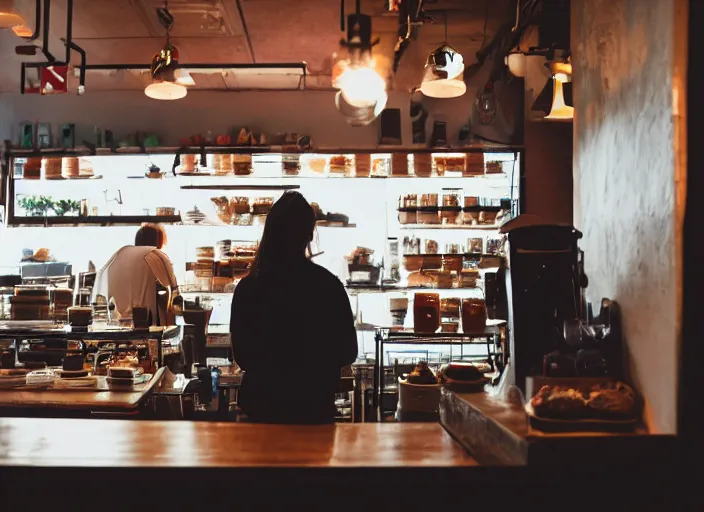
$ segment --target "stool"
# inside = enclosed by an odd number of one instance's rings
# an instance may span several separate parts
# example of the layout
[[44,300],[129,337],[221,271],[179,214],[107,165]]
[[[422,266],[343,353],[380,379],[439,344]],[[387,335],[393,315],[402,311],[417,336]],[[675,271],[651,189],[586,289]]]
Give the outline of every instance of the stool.
[[240,383],[227,383],[218,382],[217,386],[218,398],[218,414],[223,417],[228,415],[229,411],[230,401],[230,391],[234,389],[236,390],[235,399],[235,403],[237,403],[238,395],[238,391],[240,387]]

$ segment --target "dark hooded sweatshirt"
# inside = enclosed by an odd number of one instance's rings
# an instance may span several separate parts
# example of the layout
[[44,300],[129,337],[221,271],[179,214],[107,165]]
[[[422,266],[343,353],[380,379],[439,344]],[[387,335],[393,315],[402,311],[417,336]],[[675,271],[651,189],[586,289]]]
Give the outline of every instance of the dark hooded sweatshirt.
[[328,423],[334,421],[334,395],[338,387],[341,368],[354,362],[357,356],[357,340],[353,316],[347,294],[339,279],[322,267],[302,257],[269,272],[243,278],[237,285],[232,301],[231,322],[232,346],[235,360],[245,373],[240,393],[239,405],[252,421],[271,423]]

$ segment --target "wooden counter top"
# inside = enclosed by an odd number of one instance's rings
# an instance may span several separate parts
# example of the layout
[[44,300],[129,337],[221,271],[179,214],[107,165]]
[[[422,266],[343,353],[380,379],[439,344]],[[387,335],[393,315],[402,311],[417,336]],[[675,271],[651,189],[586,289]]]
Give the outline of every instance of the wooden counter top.
[[86,409],[104,411],[112,411],[127,412],[136,409],[145,396],[155,388],[163,377],[165,369],[161,367],[147,383],[123,390],[118,388],[107,391],[99,391],[79,388],[66,390],[20,390],[4,389],[0,390],[0,408],[49,408],[72,409]]
[[[69,467],[92,466],[116,468],[153,467],[196,468],[219,467],[404,467],[433,467],[476,466],[476,462],[437,423],[399,424],[344,424],[324,426],[294,426],[233,423],[211,423],[176,421],[167,422],[145,421],[3,418],[0,422],[0,466],[56,466]],[[69,442],[69,440],[100,439],[100,443]]]

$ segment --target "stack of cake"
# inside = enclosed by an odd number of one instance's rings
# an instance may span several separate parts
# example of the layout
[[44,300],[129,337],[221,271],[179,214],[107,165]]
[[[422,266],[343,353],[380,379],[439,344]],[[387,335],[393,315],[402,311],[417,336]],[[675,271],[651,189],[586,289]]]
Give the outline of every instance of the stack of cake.
[[80,177],[80,169],[79,162],[78,158],[74,157],[63,157],[62,160],[62,176],[67,179],[76,178]]
[[330,173],[335,174],[339,174],[350,175],[350,161],[346,156],[342,155],[331,156],[329,164],[329,169]]
[[49,292],[46,288],[29,286],[29,287],[19,286],[15,288],[15,295],[10,299],[11,303],[11,315],[13,320],[49,320],[50,302]]
[[391,166],[391,176],[406,176],[409,174],[408,165],[408,153],[403,152],[399,153],[392,153]]
[[23,179],[40,179],[41,175],[42,159],[40,158],[28,158],[23,168]]
[[41,173],[44,175],[45,179],[50,180],[63,179],[62,172],[62,158],[43,158],[41,162],[42,169]]
[[413,157],[414,163],[414,172],[416,176],[423,177],[427,177],[431,176],[432,170],[432,158],[430,153],[414,153]]
[[94,173],[91,162],[87,159],[79,159],[79,176],[82,178],[88,178],[94,176]]
[[471,176],[480,175],[484,174],[484,154],[481,152],[471,152],[466,155],[465,166],[463,175],[467,176]]
[[233,155],[229,154],[213,154],[213,167],[215,171],[216,175],[227,175],[233,173]]
[[367,177],[370,175],[371,167],[371,154],[355,154],[355,176],[360,177]]
[[233,154],[232,157],[232,163],[234,170],[235,175],[248,175],[252,173],[252,156],[249,154]]
[[195,172],[196,162],[196,155],[192,154],[184,154],[180,156],[180,173],[191,173]]

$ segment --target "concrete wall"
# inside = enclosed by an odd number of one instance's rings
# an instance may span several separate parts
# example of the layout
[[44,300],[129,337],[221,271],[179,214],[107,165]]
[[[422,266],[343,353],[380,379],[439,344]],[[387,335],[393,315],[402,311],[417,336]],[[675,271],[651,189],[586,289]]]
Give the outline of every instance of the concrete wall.
[[647,400],[646,418],[653,431],[665,433],[676,433],[676,367],[680,331],[681,215],[682,196],[678,184],[681,162],[675,157],[682,143],[682,135],[677,129],[679,112],[676,105],[683,100],[679,82],[683,72],[677,65],[682,56],[675,38],[687,29],[678,10],[680,0],[572,0],[572,46],[576,111],[574,125],[574,160],[576,223],[583,230],[590,298],[593,302],[607,296],[620,302],[623,311],[624,328],[632,378]]

